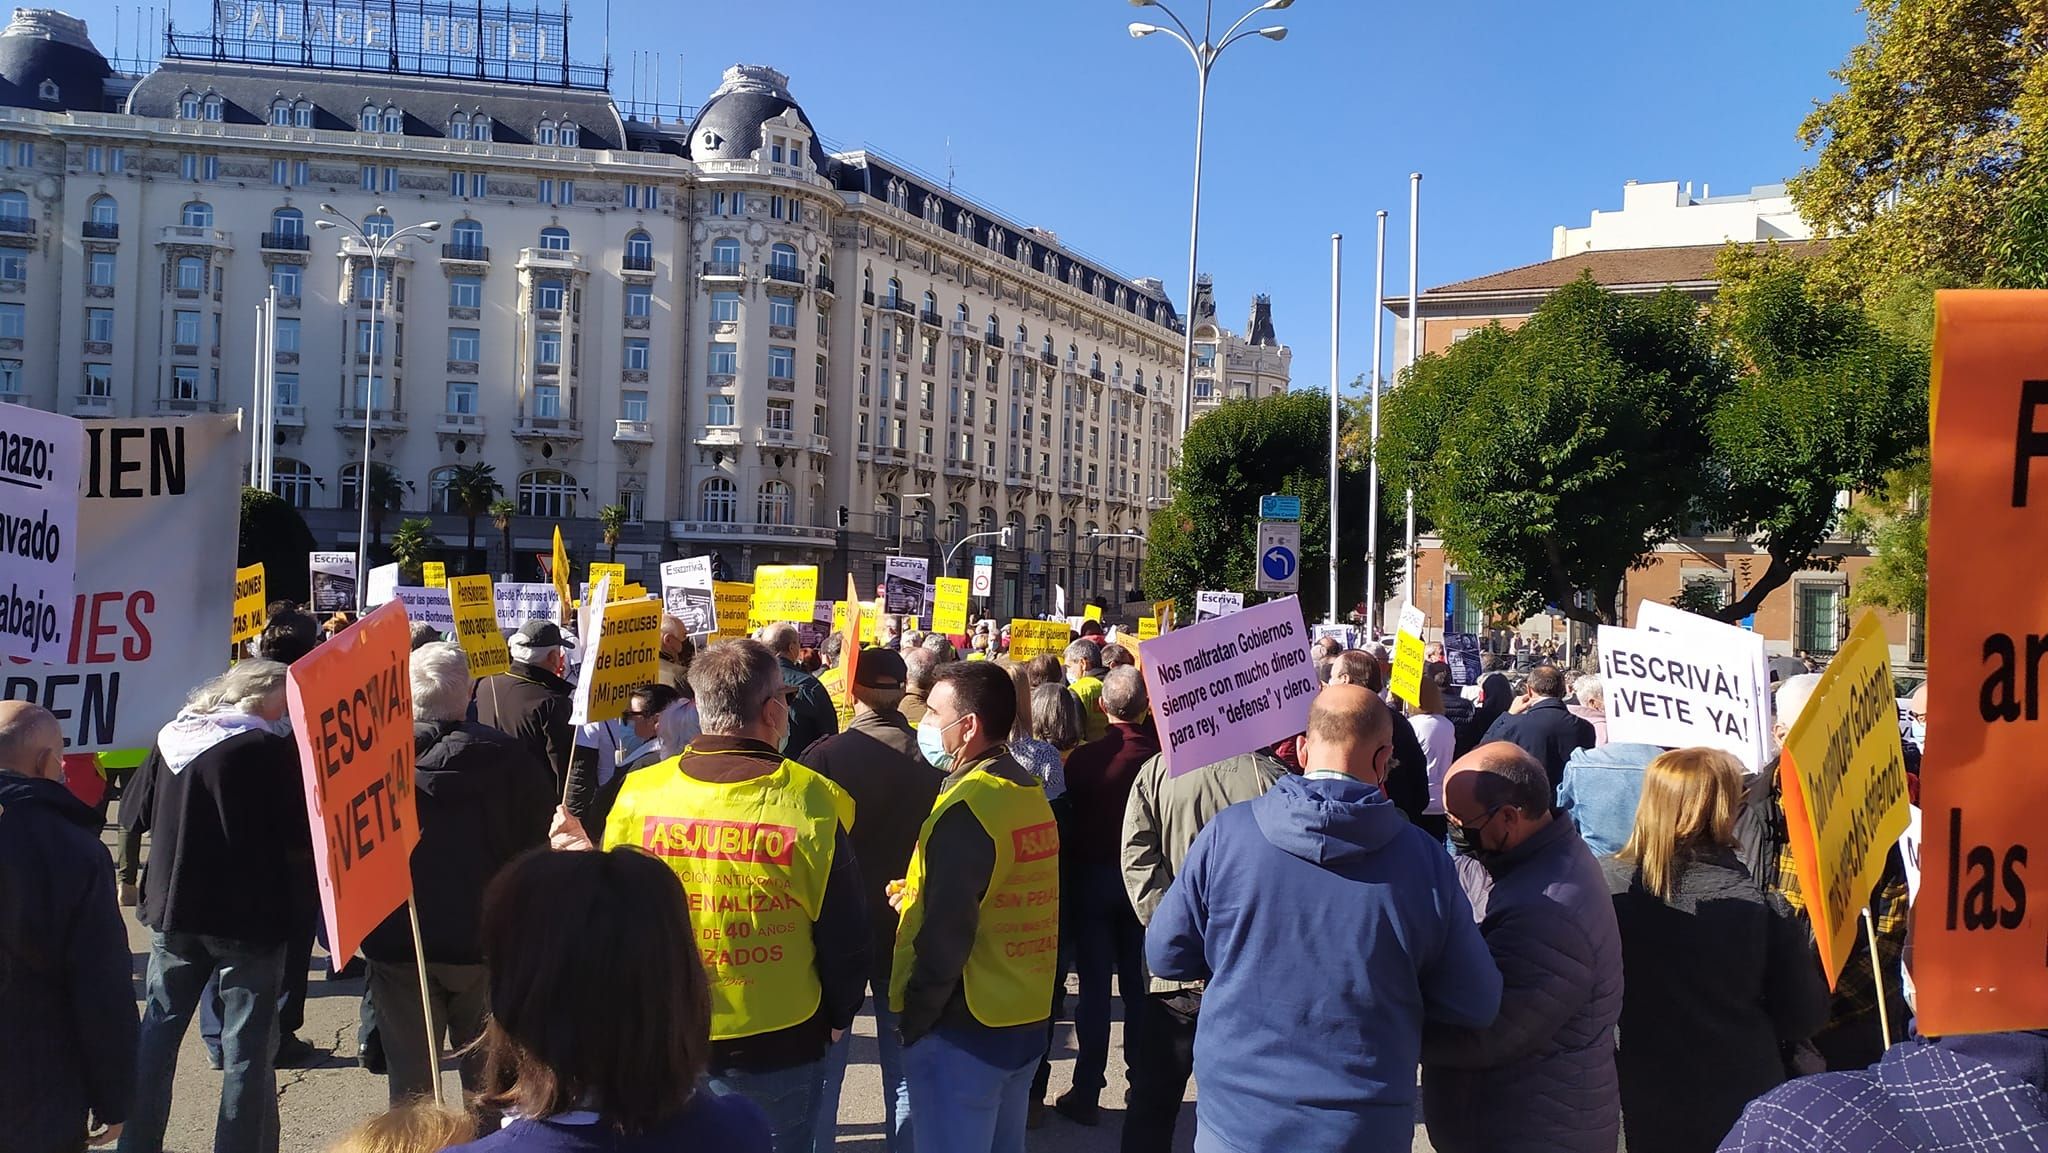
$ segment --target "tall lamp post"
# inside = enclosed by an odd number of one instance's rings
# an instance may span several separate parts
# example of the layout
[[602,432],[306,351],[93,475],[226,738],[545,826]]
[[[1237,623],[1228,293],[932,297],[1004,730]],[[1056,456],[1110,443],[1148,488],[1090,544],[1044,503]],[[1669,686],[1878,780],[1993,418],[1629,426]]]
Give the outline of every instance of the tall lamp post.
[[1089,534],[1090,550],[1090,565],[1091,585],[1096,574],[1097,556],[1101,544],[1106,541],[1114,541],[1133,540],[1143,542],[1149,539],[1146,534],[1133,532],[1105,532],[1095,531]]
[[928,499],[932,499],[934,494],[927,492],[900,494],[897,519],[898,525],[898,545],[896,551],[898,556],[904,555],[904,523],[906,512],[905,506],[910,502]]
[[1198,84],[1187,298],[1188,315],[1184,319],[1184,369],[1178,432],[1184,437],[1191,422],[1193,361],[1193,312],[1196,289],[1203,150],[1205,131],[1206,92],[1212,67],[1223,51],[1238,41],[1254,35],[1278,42],[1288,34],[1284,25],[1247,29],[1245,23],[1261,11],[1288,9],[1294,0],[1267,0],[1239,18],[1221,37],[1213,37],[1213,0],[1204,0],[1203,32],[1199,41],[1185,22],[1158,0],[1128,0],[1135,7],[1157,7],[1173,23],[1171,28],[1144,23],[1131,23],[1127,30],[1134,39],[1164,32],[1188,49],[1197,69]]
[[[438,221],[426,221],[391,231],[380,230],[374,237],[362,225],[330,204],[322,203],[319,210],[333,218],[316,220],[316,227],[323,231],[345,228],[370,254],[372,265],[372,287],[377,291],[372,299],[369,378],[363,401],[363,454],[359,476],[359,530],[356,565],[356,610],[359,616],[366,610],[369,533],[369,508],[371,480],[373,424],[382,346],[382,316],[384,299],[390,288],[390,281],[384,269],[386,256],[401,239],[436,232],[441,226]],[[374,216],[388,218],[387,208],[379,204]]]

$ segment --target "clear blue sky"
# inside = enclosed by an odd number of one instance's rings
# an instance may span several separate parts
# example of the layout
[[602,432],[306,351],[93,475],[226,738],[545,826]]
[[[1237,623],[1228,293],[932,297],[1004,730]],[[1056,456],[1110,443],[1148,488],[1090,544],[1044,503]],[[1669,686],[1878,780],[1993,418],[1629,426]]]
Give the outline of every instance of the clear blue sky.
[[[1323,388],[1329,377],[1329,234],[1346,234],[1343,381],[1368,366],[1374,210],[1389,209],[1389,294],[1406,292],[1407,173],[1423,171],[1423,287],[1547,258],[1554,225],[1583,225],[1593,208],[1618,209],[1624,181],[1694,180],[1728,193],[1785,179],[1804,163],[1795,129],[1863,29],[1852,0],[1726,0],[1680,5],[1618,0],[1530,3],[1526,0],[1303,0],[1258,22],[1285,22],[1289,39],[1239,43],[1217,65],[1210,95],[1201,267],[1214,276],[1225,323],[1240,329],[1253,292],[1271,293],[1279,336],[1293,347],[1295,386]],[[1183,308],[1194,89],[1188,53],[1163,36],[1134,42],[1123,30],[1132,19],[1164,20],[1119,0],[739,0],[727,3],[614,0],[611,42],[619,95],[629,95],[634,50],[660,51],[663,100],[683,99],[699,104],[734,61],[778,67],[821,134],[840,147],[871,146],[941,177],[951,164],[958,189],[1133,276],[1160,276]],[[604,4],[573,0],[572,55],[592,63],[603,57]],[[72,1],[110,52],[114,5]],[[185,0],[172,9],[182,29],[204,27],[209,7]],[[1218,23],[1227,27],[1253,0],[1217,0]],[[1200,0],[1168,0],[1184,19],[1200,19]],[[123,5],[125,55],[136,19]]]

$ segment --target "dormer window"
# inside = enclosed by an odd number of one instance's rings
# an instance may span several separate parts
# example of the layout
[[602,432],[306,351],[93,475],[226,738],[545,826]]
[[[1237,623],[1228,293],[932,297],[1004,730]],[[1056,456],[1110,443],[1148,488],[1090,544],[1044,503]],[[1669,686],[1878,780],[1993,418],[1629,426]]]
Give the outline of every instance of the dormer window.
[[470,118],[467,113],[457,112],[451,116],[447,130],[448,138],[456,140],[466,140],[470,138]]
[[180,96],[178,107],[178,118],[188,120],[196,120],[200,118],[201,112],[200,98],[196,93],[188,90]]
[[564,121],[557,127],[557,137],[560,146],[572,148],[579,147],[580,129],[576,123]]
[[887,197],[891,206],[899,210],[905,210],[907,206],[907,186],[900,180],[892,180],[888,188]]
[[557,138],[557,127],[555,121],[543,119],[538,126],[536,136],[536,142],[543,146],[551,146],[556,144]]
[[937,195],[926,195],[924,207],[924,217],[927,222],[936,225],[940,224],[942,213],[942,202]]
[[224,103],[223,98],[215,94],[208,94],[202,101],[203,119],[213,122],[219,122],[223,120],[224,114]]
[[295,103],[293,109],[293,126],[303,128],[312,128],[314,121],[314,106],[310,101],[300,100]]
[[382,118],[382,132],[389,134],[399,134],[403,132],[404,122],[403,113],[394,106],[388,105],[383,109]]
[[471,140],[490,142],[493,138],[493,124],[491,118],[486,114],[478,113],[472,121],[471,126]]
[[60,89],[55,81],[47,78],[39,84],[38,93],[39,99],[45,102],[57,102],[60,98]]
[[273,126],[290,126],[292,116],[291,103],[287,100],[281,98],[273,102],[270,111],[269,123]]
[[379,111],[374,106],[366,104],[359,113],[358,122],[358,132],[373,133],[379,131],[381,120]]

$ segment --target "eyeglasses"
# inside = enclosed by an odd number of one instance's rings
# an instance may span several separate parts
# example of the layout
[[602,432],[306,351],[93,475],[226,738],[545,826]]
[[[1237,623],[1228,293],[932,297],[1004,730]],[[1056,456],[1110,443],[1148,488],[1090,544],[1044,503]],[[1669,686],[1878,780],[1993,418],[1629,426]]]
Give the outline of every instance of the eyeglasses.
[[1468,833],[1477,833],[1482,831],[1496,815],[1508,807],[1505,803],[1488,809],[1483,817],[1475,824],[1468,824],[1453,815],[1447,813],[1450,821]]

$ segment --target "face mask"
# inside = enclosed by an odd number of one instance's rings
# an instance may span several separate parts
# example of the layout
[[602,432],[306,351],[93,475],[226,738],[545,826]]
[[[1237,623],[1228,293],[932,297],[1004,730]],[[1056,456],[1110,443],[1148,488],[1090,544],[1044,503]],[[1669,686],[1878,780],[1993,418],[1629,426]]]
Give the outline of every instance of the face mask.
[[1487,822],[1470,828],[1451,822],[1447,830],[1447,838],[1454,852],[1459,855],[1469,857],[1483,865],[1488,865],[1501,856],[1501,851],[1487,848],[1478,839]]
[[928,715],[919,722],[917,733],[919,751],[934,768],[942,772],[950,772],[956,754],[944,748],[944,733],[949,726],[939,724],[932,716]]
[[1926,725],[1924,721],[1914,720],[1909,722],[1908,735],[1915,745],[1925,747]]

